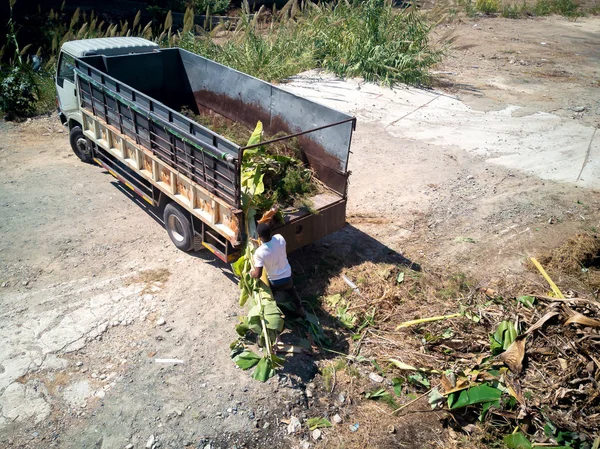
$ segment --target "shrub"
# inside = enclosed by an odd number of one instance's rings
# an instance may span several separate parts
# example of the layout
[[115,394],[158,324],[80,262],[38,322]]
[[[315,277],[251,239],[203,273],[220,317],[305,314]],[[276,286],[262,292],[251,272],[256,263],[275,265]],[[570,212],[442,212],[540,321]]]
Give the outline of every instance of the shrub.
[[424,21],[419,13],[412,10],[398,12],[392,8],[391,4],[383,0],[367,0],[362,2],[356,1],[352,4],[341,1],[332,6],[326,5],[313,8],[312,12],[304,23],[314,43],[314,52],[317,65],[342,76],[363,76],[366,80],[379,82],[390,85],[399,82],[418,84],[426,82],[428,77],[427,69],[438,62],[442,54],[429,46],[428,39],[430,28]]
[[572,0],[538,0],[535,5],[533,9],[534,13],[540,16],[553,14],[557,14],[569,17],[573,17],[579,15],[579,5]]
[[36,84],[32,73],[27,67],[19,65],[15,65],[4,76],[0,85],[0,108],[6,115],[6,120],[13,120],[17,118],[32,116],[35,112],[36,98]]
[[504,5],[503,9],[502,10],[502,17],[514,19],[517,19],[522,16],[522,10],[519,6],[514,4],[509,4],[511,5]]
[[268,32],[259,31],[257,23],[259,14],[250,19],[247,6],[232,38],[221,45],[214,44],[208,35],[197,38],[188,33],[181,38],[177,45],[259,78],[271,81],[284,79],[301,71],[316,67],[323,68],[341,76],[360,76],[368,80],[390,85],[399,82],[418,84],[428,82],[428,68],[440,61],[441,53],[429,47],[428,37],[430,28],[418,13],[411,10],[399,11],[392,8],[391,3],[383,0],[356,1],[351,4],[345,1],[319,5],[308,3],[304,11],[300,11],[296,2],[292,0],[279,14],[280,18],[272,23]]
[[230,6],[230,0],[195,0],[193,1],[195,11],[199,14],[220,14],[227,11]]
[[476,10],[484,14],[494,14],[499,12],[501,4],[500,0],[476,0],[475,7]]

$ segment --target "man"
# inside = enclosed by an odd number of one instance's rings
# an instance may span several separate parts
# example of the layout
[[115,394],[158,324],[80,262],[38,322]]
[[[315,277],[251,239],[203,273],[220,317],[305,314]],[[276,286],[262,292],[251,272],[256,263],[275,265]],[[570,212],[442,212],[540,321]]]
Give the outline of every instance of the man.
[[291,267],[287,259],[286,246],[286,240],[279,234],[271,235],[271,231],[268,223],[259,223],[257,227],[257,232],[262,244],[255,252],[254,257],[254,269],[250,272],[253,278],[258,279],[262,276],[263,268],[266,270],[267,276],[272,290],[274,294],[279,291],[287,293],[292,300],[297,314],[301,317],[306,317],[306,313],[302,305],[300,298],[293,285]]

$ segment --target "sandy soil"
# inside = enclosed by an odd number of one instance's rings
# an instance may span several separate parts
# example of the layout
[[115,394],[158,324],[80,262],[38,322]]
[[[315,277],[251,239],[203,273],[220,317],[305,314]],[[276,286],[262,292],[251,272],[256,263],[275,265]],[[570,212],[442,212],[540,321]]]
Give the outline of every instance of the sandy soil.
[[[318,366],[312,358],[298,361],[263,385],[236,368],[228,356],[238,312],[236,285],[228,268],[205,251],[189,255],[175,250],[159,222],[108,174],[94,166],[81,164],[70,150],[66,133],[53,117],[32,120],[20,125],[1,123],[0,145],[0,446],[25,448],[226,447],[327,447],[337,428],[325,429],[321,441],[312,441],[307,431],[289,437],[282,419],[340,413],[349,425],[354,405],[342,402],[325,405],[315,397],[311,380]],[[340,82],[319,74],[307,74],[287,87],[356,114],[359,120],[352,147],[348,226],[343,230],[294,254],[291,259],[295,273],[310,272],[305,262],[326,253],[343,261],[349,252],[371,260],[384,260],[392,250],[425,267],[442,267],[471,274],[485,284],[519,281],[525,257],[554,246],[571,234],[585,230],[595,232],[600,224],[598,182],[594,165],[598,136],[592,137],[600,115],[599,93],[600,19],[570,21],[557,18],[534,20],[482,19],[447,25],[457,38],[440,72],[436,91],[425,93],[402,88],[388,90],[351,80],[342,85],[349,93],[342,101],[330,94]],[[444,431],[439,424],[415,417],[396,438],[403,447],[444,447]],[[184,364],[156,363],[155,359],[180,358]],[[493,125],[506,118],[506,130]],[[473,141],[492,141],[483,149]],[[578,148],[564,148],[573,141]]]

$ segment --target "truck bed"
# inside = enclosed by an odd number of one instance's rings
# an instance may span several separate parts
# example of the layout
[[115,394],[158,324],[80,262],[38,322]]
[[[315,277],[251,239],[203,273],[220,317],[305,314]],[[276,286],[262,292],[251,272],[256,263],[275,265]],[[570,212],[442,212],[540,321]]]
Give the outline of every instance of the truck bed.
[[354,118],[342,113],[294,95],[274,86],[181,49],[167,49],[149,53],[114,56],[89,56],[76,60],[76,70],[86,135],[111,157],[133,170],[147,182],[173,198],[192,213],[196,219],[213,229],[235,247],[243,243],[240,197],[240,162],[243,148],[178,112],[185,107],[195,112],[216,114],[245,124],[252,129],[259,119],[270,135],[280,132],[296,135],[305,160],[328,190],[312,198],[316,215],[305,209],[287,212],[280,232],[287,238],[290,252],[344,226],[348,175],[347,165]]

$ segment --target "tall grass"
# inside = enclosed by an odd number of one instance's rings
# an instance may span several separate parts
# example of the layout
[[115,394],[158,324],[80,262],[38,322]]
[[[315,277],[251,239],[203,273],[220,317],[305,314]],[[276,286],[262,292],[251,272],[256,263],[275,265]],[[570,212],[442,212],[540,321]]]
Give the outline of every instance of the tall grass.
[[250,19],[249,14],[244,14],[231,39],[220,45],[213,44],[207,36],[197,38],[188,34],[175,45],[205,56],[244,72],[269,81],[280,80],[310,68],[322,68],[344,77],[360,76],[367,80],[391,85],[400,82],[422,85],[428,81],[428,68],[440,61],[441,53],[430,46],[428,39],[430,28],[419,13],[411,10],[401,11],[392,8],[391,3],[385,0],[341,1],[331,4],[308,4],[302,9],[295,0],[291,0],[267,28],[260,28],[259,14]]
[[399,82],[414,84],[425,84],[428,79],[428,69],[440,60],[442,54],[430,46],[428,38],[430,29],[419,13],[411,9],[404,11],[394,10],[386,0],[366,0],[350,3],[343,1],[333,4],[312,7],[305,24],[305,31],[313,43],[313,52],[316,65],[342,76],[359,76],[371,81],[379,82],[390,85]]
[[54,109],[54,87],[50,76],[42,76],[54,72],[58,53],[63,43],[71,40],[101,37],[140,36],[151,39],[165,47],[178,46],[267,81],[279,81],[311,68],[322,68],[344,77],[362,77],[367,80],[390,85],[401,82],[419,85],[429,82],[428,69],[441,59],[441,52],[431,47],[428,39],[430,28],[421,14],[411,8],[404,10],[393,9],[391,0],[338,0],[329,4],[302,3],[298,0],[290,0],[282,10],[269,15],[264,7],[256,14],[251,14],[247,1],[243,2],[243,12],[233,31],[227,33],[224,42],[216,44],[213,38],[217,31],[221,31],[226,27],[220,26],[211,32],[203,32],[195,29],[192,9],[187,10],[182,31],[174,32],[172,17],[170,11],[162,24],[141,24],[139,12],[132,22],[107,23],[93,13],[86,15],[77,9],[69,21],[62,11],[50,11],[46,33],[48,44],[37,52],[47,54],[45,68],[34,78],[38,90],[36,112]]

